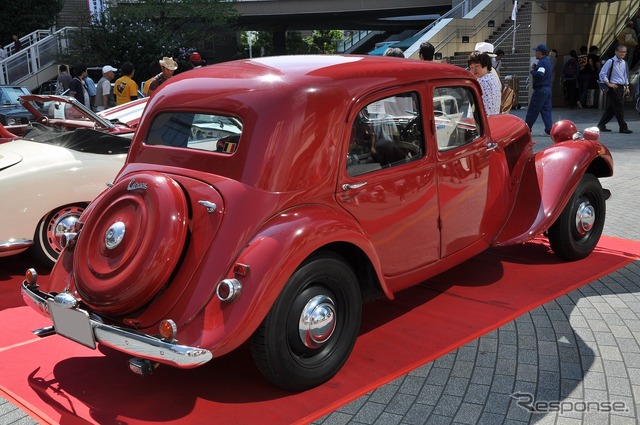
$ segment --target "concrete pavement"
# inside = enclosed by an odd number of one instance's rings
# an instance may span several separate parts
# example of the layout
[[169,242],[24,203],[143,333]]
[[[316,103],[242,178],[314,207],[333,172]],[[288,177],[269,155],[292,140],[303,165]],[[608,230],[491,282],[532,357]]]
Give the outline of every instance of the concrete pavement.
[[[640,413],[640,261],[636,261],[604,277],[529,312],[496,330],[365,395],[316,421],[313,425],[372,424],[379,425],[418,424],[638,424]],[[615,176],[602,180],[603,186],[611,190],[612,196],[607,202],[607,215],[604,234],[634,240],[640,240],[640,208],[636,207],[640,196],[640,116],[630,104],[624,114],[633,134],[620,134],[615,119],[607,125],[613,132],[602,133],[600,140],[613,152]],[[597,125],[603,111],[595,109],[555,109],[552,120],[570,119],[581,129]],[[542,147],[551,144],[550,138],[544,135],[544,125],[539,117],[531,132]],[[527,109],[511,111],[523,119]]]

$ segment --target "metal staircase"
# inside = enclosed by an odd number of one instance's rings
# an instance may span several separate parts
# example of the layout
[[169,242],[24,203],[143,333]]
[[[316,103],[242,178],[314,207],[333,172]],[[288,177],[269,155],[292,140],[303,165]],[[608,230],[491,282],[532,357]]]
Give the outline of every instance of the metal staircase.
[[[530,61],[533,54],[530,43],[532,3],[529,1],[525,1],[519,4],[517,15],[516,26],[514,29],[513,21],[509,19],[499,26],[493,34],[485,41],[493,44],[495,49],[502,49],[505,53],[502,62],[501,78],[504,82],[506,76],[513,76],[518,83],[518,104],[524,106],[528,104],[529,94],[528,82],[530,66]],[[467,51],[463,52],[456,52],[451,59],[451,63],[458,66],[466,68],[468,58],[472,51]],[[472,49],[475,43],[468,43]],[[513,35],[515,29],[515,41]]]
[[12,44],[5,46],[4,50],[10,54],[7,58],[0,60],[0,84],[22,85],[33,91],[43,83],[57,76],[58,71],[57,56],[68,48],[69,42],[69,34],[74,28],[66,27],[58,31],[50,30],[39,30],[20,38],[22,49],[14,53]]

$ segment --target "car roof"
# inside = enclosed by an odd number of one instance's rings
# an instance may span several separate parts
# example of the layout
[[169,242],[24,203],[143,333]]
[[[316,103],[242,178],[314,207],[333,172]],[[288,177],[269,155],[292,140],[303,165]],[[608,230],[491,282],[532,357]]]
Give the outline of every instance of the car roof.
[[[343,88],[350,97],[361,95],[370,91],[376,83],[382,87],[388,87],[393,82],[404,83],[436,77],[441,78],[471,78],[467,70],[450,65],[412,59],[372,56],[346,55],[292,55],[240,60],[217,64],[184,72],[163,83],[161,90],[167,90],[170,86],[175,90],[175,94],[189,94],[191,103],[195,91],[202,92],[205,99],[211,90],[219,95],[223,92],[233,92],[239,90],[257,90],[278,88],[278,92],[285,97],[301,87],[306,88],[315,84],[325,85],[329,82]],[[162,107],[164,103],[160,98],[157,103],[154,108]],[[193,80],[193,85],[184,85],[184,80]],[[206,86],[199,80],[202,78],[206,79]],[[179,87],[172,87],[177,82],[182,82]]]
[[[184,72],[164,82],[150,99],[134,140],[128,162],[148,161],[146,155],[159,148],[143,145],[144,138],[153,120],[159,113],[183,111],[226,114],[238,117],[243,123],[242,140],[233,156],[209,155],[201,162],[207,164],[207,169],[215,169],[218,174],[267,190],[288,191],[316,185],[320,179],[331,178],[329,172],[337,160],[335,153],[348,130],[344,126],[357,100],[377,91],[432,79],[454,78],[458,81],[467,80],[476,82],[468,71],[455,66],[411,59],[349,55],[308,55],[271,57],[226,62]],[[300,178],[294,167],[275,173],[272,164],[292,164],[302,162],[307,164],[310,171],[305,179]],[[174,165],[196,168],[198,161],[186,160],[187,155],[197,156],[205,154],[194,152],[183,152],[179,155],[171,155]]]

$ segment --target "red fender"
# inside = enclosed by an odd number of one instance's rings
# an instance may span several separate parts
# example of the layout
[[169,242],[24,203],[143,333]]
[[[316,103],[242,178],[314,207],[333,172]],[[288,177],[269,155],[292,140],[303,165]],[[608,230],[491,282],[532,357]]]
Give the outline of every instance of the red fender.
[[525,242],[547,230],[561,213],[582,177],[588,171],[599,177],[607,177],[612,175],[613,163],[609,150],[598,142],[579,140],[558,143],[543,150],[528,158],[526,163],[513,210],[502,229],[494,240],[494,246],[515,244]]
[[[210,323],[220,317],[224,317],[224,326],[211,327],[202,334],[199,342],[200,346],[213,348],[214,356],[219,356],[235,349],[249,338],[261,323],[290,277],[296,269],[308,256],[328,243],[340,240],[358,247],[370,258],[381,282],[383,282],[373,248],[368,240],[351,217],[339,211],[317,206],[306,206],[290,210],[275,217],[250,241],[235,262],[250,266],[247,276],[233,275],[231,270],[227,278],[235,277],[242,282],[242,292],[238,300],[230,304],[224,304],[214,297],[204,309],[201,323]],[[285,258],[282,253],[289,253]]]
[[12,140],[18,138],[18,136],[12,133],[5,128],[3,124],[0,123],[0,139],[8,139]]

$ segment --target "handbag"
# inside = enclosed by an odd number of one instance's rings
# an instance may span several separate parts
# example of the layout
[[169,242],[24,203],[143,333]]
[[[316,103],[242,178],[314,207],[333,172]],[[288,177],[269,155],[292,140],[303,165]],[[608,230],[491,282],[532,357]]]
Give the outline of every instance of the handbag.
[[512,88],[505,84],[502,89],[501,96],[501,100],[500,113],[508,113],[512,108],[515,101],[515,92]]

